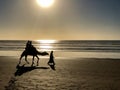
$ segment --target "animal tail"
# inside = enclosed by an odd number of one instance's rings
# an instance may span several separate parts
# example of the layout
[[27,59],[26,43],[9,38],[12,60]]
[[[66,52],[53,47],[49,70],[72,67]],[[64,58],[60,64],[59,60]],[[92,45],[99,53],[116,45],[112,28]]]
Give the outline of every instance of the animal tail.
[[42,52],[38,52],[38,55],[43,55],[41,56],[49,55],[46,51]]

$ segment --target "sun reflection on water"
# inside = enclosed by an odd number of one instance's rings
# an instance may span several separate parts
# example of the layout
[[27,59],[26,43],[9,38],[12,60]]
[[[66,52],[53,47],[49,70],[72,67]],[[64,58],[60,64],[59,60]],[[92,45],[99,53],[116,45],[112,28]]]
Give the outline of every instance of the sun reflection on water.
[[51,51],[53,48],[52,44],[56,42],[56,40],[37,40],[38,43],[40,43],[39,48],[40,50],[47,51]]

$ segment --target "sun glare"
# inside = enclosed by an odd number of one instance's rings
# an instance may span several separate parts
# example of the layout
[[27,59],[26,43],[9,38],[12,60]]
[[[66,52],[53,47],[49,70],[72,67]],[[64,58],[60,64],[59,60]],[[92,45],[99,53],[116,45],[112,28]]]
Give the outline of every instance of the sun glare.
[[37,0],[37,2],[41,7],[46,8],[47,8],[53,5],[54,1],[55,0]]

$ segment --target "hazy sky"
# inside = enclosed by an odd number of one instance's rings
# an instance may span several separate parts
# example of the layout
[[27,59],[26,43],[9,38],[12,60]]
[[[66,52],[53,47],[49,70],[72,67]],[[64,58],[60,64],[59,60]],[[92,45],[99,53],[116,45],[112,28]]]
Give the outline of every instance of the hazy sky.
[[34,40],[43,39],[56,39],[60,40],[65,39],[65,40],[72,39],[83,40],[90,39],[95,40],[106,39],[104,40],[116,39],[120,40],[120,0],[55,0],[55,2],[53,6],[49,8],[42,8],[37,4],[36,0],[0,0],[0,38],[1,40],[6,39],[30,39]]

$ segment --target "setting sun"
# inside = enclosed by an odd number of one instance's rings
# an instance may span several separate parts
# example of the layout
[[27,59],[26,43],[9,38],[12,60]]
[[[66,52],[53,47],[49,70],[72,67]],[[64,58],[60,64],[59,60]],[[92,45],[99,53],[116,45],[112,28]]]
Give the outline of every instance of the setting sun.
[[41,7],[46,8],[47,8],[53,5],[54,1],[55,0],[37,0],[37,2]]

